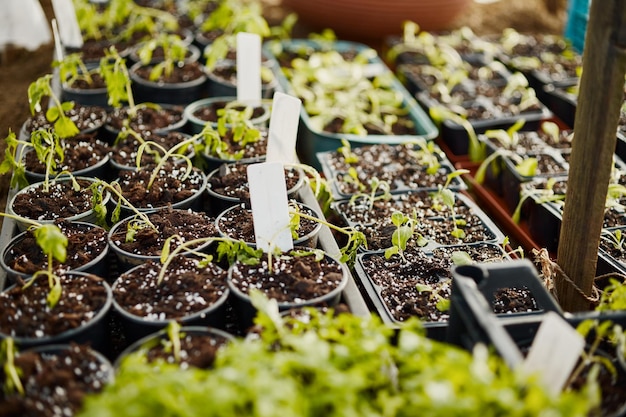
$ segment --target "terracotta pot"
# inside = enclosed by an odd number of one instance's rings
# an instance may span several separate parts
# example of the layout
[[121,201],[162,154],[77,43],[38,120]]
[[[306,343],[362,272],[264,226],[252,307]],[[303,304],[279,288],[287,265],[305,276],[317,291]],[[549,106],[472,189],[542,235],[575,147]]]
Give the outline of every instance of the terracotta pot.
[[462,13],[471,2],[470,0],[389,0],[384,2],[377,0],[283,0],[283,6],[296,12],[302,21],[311,25],[316,29],[329,28],[333,29],[339,37],[347,38],[368,39],[381,38],[388,35],[401,34],[403,21],[410,20],[418,23],[423,30],[432,31],[452,28],[455,19]]

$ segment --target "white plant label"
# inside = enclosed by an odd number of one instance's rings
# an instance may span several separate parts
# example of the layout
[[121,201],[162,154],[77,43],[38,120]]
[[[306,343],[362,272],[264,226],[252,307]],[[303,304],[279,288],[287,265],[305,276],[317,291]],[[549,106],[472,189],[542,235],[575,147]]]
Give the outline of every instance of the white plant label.
[[280,92],[276,92],[273,97],[271,116],[269,124],[268,141],[266,155],[266,162],[280,162],[288,164],[297,162],[296,151],[296,144],[298,128],[302,103],[300,99]]
[[51,24],[53,33],[53,37],[55,46],[56,59],[60,61],[64,60],[64,55],[63,48],[61,42],[57,23],[56,19],[51,19]]
[[83,40],[72,0],[52,0],[52,3],[55,17],[57,21],[61,43],[66,47],[79,48],[83,46]]
[[262,81],[261,80],[261,39],[259,35],[250,33],[241,32],[236,34],[236,44],[237,52],[236,56],[237,76],[237,100],[246,102],[253,106],[257,106],[261,104]]
[[248,165],[247,171],[250,193],[250,201],[252,210],[256,243],[257,247],[267,253],[277,247],[284,252],[293,249],[293,241],[290,228],[290,217],[288,207],[288,200],[285,180],[284,165],[279,162],[266,162]]
[[530,373],[539,373],[544,385],[552,394],[556,395],[560,393],[576,365],[585,346],[585,339],[573,327],[557,314],[553,312],[547,312],[538,330],[532,345],[523,365],[523,369]]

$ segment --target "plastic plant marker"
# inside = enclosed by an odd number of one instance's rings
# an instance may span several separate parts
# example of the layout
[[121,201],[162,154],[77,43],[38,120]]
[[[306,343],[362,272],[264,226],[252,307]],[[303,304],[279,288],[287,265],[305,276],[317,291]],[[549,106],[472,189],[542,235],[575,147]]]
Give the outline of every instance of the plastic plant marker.
[[302,103],[300,99],[280,92],[276,92],[273,97],[272,110],[269,124],[268,141],[266,156],[266,162],[272,162],[293,163],[297,162],[296,153],[296,144],[299,121]]
[[257,248],[261,249],[265,252],[270,252],[277,248],[284,252],[293,249],[293,241],[290,228],[290,218],[288,208],[288,201],[283,164],[279,162],[266,162],[257,164],[252,164],[247,167],[250,195],[250,200]]
[[552,312],[547,312],[538,330],[532,345],[523,365],[524,370],[531,373],[539,372],[546,388],[556,395],[560,393],[579,359],[585,345],[585,339],[574,328],[556,313]]
[[56,19],[52,19],[51,21],[51,25],[53,33],[53,37],[55,46],[56,59],[60,61],[63,60],[64,56],[63,48],[61,42],[58,26]]
[[262,83],[261,78],[261,39],[259,35],[250,33],[241,32],[236,34],[237,53],[236,57],[237,73],[237,100],[246,102],[253,106],[258,106],[261,102]]
[[57,20],[60,34],[61,43],[68,47],[79,48],[83,46],[83,40],[77,19],[76,14],[72,0],[52,0],[54,14]]

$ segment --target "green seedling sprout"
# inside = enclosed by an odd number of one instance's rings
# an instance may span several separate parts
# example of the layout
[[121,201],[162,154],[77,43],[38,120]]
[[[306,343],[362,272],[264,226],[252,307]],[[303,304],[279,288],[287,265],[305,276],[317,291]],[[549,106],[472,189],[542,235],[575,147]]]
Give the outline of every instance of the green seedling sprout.
[[564,194],[556,194],[553,188],[557,181],[557,178],[549,178],[546,183],[544,188],[537,188],[527,189],[523,187],[520,192],[520,199],[512,215],[512,219],[515,223],[519,223],[521,216],[521,212],[523,205],[528,198],[531,198],[538,204],[550,202],[557,203],[563,203],[565,196]]
[[404,143],[408,145],[418,146],[418,149],[409,149],[408,152],[423,166],[427,167],[426,172],[431,175],[436,173],[441,167],[441,160],[445,158],[445,154],[438,148],[433,141],[428,141],[423,138],[419,138]]
[[[347,236],[347,243],[340,249],[341,255],[340,262],[352,265],[355,261],[358,250],[361,246],[367,248],[367,240],[364,233],[352,227],[340,227],[320,218],[300,211],[297,214],[302,218],[323,224],[331,229],[343,234]],[[290,215],[294,211],[290,210]]]
[[5,151],[5,158],[0,164],[0,174],[4,174],[12,172],[12,176],[10,184],[12,188],[17,187],[21,189],[29,185],[29,183],[26,178],[25,173],[25,167],[23,161],[24,150],[28,147],[32,146],[31,142],[18,140],[17,137],[13,131],[9,130],[8,136],[4,139],[6,144]]
[[44,97],[48,97],[50,101],[45,116],[49,123],[53,123],[54,129],[59,136],[63,138],[72,137],[79,133],[79,130],[75,123],[65,114],[74,108],[74,102],[65,102],[61,103],[60,99],[55,94],[51,84],[52,74],[46,74],[30,84],[28,90],[28,97],[31,114],[41,111],[41,102]]
[[384,253],[385,258],[388,259],[395,255],[399,255],[404,263],[408,262],[404,256],[409,240],[416,236],[416,244],[420,247],[425,246],[428,242],[422,235],[415,232],[418,224],[415,210],[412,217],[408,217],[403,213],[399,211],[394,211],[391,216],[391,222],[396,228],[393,233],[391,238],[392,246],[386,249]]
[[47,297],[47,302],[50,309],[54,308],[60,299],[62,292],[61,281],[59,276],[54,273],[53,266],[53,262],[55,259],[60,262],[65,262],[67,255],[68,238],[62,232],[58,226],[54,224],[46,223],[35,229],[34,234],[36,241],[48,259],[47,266],[47,270],[35,272],[32,277],[21,287],[25,289],[32,285],[37,278],[41,276],[46,276],[48,280],[50,291]]
[[137,107],[134,101],[131,85],[131,81],[128,69],[126,65],[126,60],[120,56],[116,48],[113,46],[105,51],[105,56],[100,61],[100,71],[104,79],[107,86],[108,104],[115,108],[121,107],[123,102],[128,102],[128,112],[131,117],[136,117]]
[[621,229],[617,229],[613,231],[608,230],[604,229],[601,235],[601,239],[609,244],[613,249],[617,251],[622,252],[626,249],[626,235],[623,234]]
[[[609,278],[609,284],[602,291],[599,303],[594,310],[601,311],[607,311],[626,310],[626,283],[615,278]],[[623,237],[620,237],[622,244],[623,246]]]
[[[560,139],[560,130],[559,126],[555,123],[550,121],[544,121],[541,125],[541,130],[545,133],[551,138],[554,143],[559,143]],[[574,137],[572,136],[574,135],[570,136],[570,140]]]
[[356,193],[352,196],[350,200],[350,204],[354,204],[355,201],[359,199],[364,199],[369,202],[369,209],[372,210],[374,205],[376,201],[388,201],[391,197],[391,188],[390,184],[386,181],[381,181],[376,177],[372,177],[369,181],[370,193],[360,192]]
[[617,378],[617,370],[611,359],[599,353],[599,349],[602,342],[611,338],[613,332],[622,330],[620,326],[614,326],[612,321],[608,320],[602,321],[589,319],[583,321],[577,326],[576,330],[587,340],[592,333],[594,335],[593,339],[588,343],[588,348],[582,352],[580,363],[574,370],[570,376],[566,386],[571,386],[572,383],[577,380],[583,371],[590,366],[593,367],[589,373],[589,378],[597,379],[597,374],[602,366],[612,375],[613,379]]
[[92,85],[94,81],[91,73],[83,61],[81,53],[74,53],[66,55],[61,61],[53,61],[53,67],[58,67],[59,69],[60,80],[68,85],[72,85],[75,81],[80,79],[85,81],[88,85]]
[[448,120],[461,126],[466,130],[469,140],[469,156],[471,161],[476,162],[484,160],[486,151],[485,148],[485,144],[480,142],[470,121],[456,113],[442,106],[430,107],[429,113],[431,118],[439,125],[445,121],[443,120]]
[[501,129],[487,130],[485,133],[485,137],[495,139],[501,146],[512,151],[519,142],[519,132],[526,122],[525,119],[518,119],[515,123],[505,130],[506,129]]
[[181,327],[179,323],[173,320],[168,323],[168,325],[166,329],[172,352],[176,361],[180,361],[181,357],[181,337],[183,336],[181,332]]
[[8,395],[14,392],[16,392],[21,395],[25,394],[24,388],[20,378],[23,373],[21,369],[15,365],[16,348],[14,340],[12,337],[6,337],[0,343],[0,364],[2,364],[5,376],[3,392]]
[[470,172],[466,169],[460,169],[452,172],[447,175],[445,184],[443,186],[439,185],[438,187],[438,191],[432,194],[431,195],[433,202],[432,206],[435,210],[440,211],[442,210],[444,206],[449,208],[451,212],[451,216],[453,223],[453,230],[450,232],[452,236],[462,240],[465,236],[465,232],[457,226],[464,226],[466,222],[462,219],[457,219],[455,212],[455,193],[449,187],[453,179]]
[[426,284],[417,284],[416,288],[419,293],[430,293],[429,298],[436,300],[436,307],[438,311],[445,312],[450,309],[450,300],[444,297],[439,293],[439,289],[434,288],[430,285]]
[[103,180],[96,180],[90,184],[90,189],[92,193],[92,205],[93,209],[96,214],[99,224],[106,228],[108,228],[106,221],[107,209],[104,203],[104,194],[107,190],[117,197],[117,204],[112,213],[111,217],[111,221],[116,224],[119,220],[121,211],[121,205],[123,204],[129,208],[133,212],[134,212],[139,221],[156,231],[159,231],[149,219],[148,215],[134,207],[123,195],[118,182],[114,181],[110,183]]
[[350,142],[347,139],[343,138],[341,140],[342,145],[336,151],[343,157],[346,164],[355,164],[359,162],[359,158],[352,150]]
[[505,97],[513,97],[517,94],[521,95],[521,99],[518,105],[519,110],[523,111],[540,104],[534,89],[529,87],[528,80],[521,72],[517,72],[508,78],[507,84],[501,94]]
[[146,42],[138,49],[139,58],[143,65],[147,65],[151,64],[154,51],[160,47],[163,49],[163,60],[154,65],[149,75],[150,81],[157,81],[163,75],[170,77],[176,66],[182,66],[185,60],[188,48],[184,41],[176,34],[162,33]]

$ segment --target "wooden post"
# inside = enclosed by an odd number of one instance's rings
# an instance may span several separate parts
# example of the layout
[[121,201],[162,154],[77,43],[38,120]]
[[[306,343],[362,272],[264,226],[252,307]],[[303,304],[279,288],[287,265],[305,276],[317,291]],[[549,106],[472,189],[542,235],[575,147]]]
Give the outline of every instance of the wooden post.
[[[596,270],[597,256],[603,220],[605,203],[616,142],[616,133],[620,110],[623,101],[626,66],[626,2],[619,0],[592,1],[586,35],[582,74],[577,105],[568,183],[557,257],[557,262],[574,284],[586,295],[590,295]],[[571,283],[560,277],[556,283],[560,305],[566,311],[580,311],[589,310],[590,304]]]

